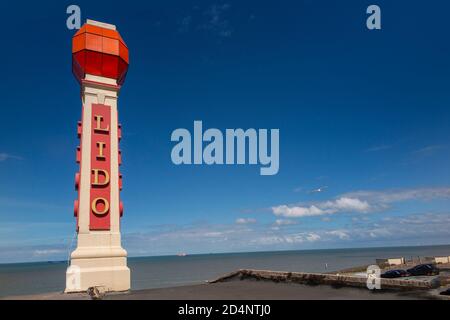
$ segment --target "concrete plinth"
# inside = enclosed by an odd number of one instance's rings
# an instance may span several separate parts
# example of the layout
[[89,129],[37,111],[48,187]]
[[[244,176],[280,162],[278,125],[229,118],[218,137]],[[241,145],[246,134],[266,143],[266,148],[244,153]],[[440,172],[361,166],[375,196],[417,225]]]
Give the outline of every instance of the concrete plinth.
[[126,258],[88,258],[84,259],[74,259],[66,274],[66,293],[85,292],[90,287],[100,287],[104,288],[104,291],[126,291],[130,289],[130,270],[126,265]]
[[79,236],[77,249],[71,253],[71,264],[66,273],[66,287],[65,292],[84,292],[90,287],[103,287],[105,291],[126,291],[130,289],[130,270],[127,266],[127,252],[120,245],[120,233],[115,233],[105,232],[101,233],[80,234]]

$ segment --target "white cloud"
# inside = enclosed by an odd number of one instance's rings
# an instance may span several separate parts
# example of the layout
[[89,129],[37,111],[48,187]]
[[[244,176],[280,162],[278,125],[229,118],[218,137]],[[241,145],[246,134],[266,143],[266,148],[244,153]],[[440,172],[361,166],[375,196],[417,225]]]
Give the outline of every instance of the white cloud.
[[392,145],[379,145],[377,146],[376,146],[369,148],[364,151],[368,152],[377,152],[387,150],[392,148]]
[[346,211],[367,212],[370,208],[370,207],[369,203],[356,198],[343,197],[334,201],[330,201],[326,202],[323,206],[328,209],[334,212],[342,211]]
[[273,213],[278,216],[291,217],[297,217],[314,216],[326,214],[327,213],[313,205],[309,207],[301,207],[297,206],[289,207],[286,205],[280,205],[282,206],[272,207],[272,209]]
[[281,205],[276,207],[272,207],[272,211],[275,215],[280,216],[289,217],[294,218],[292,217],[300,218],[298,217],[318,216],[328,214],[332,214],[345,211],[348,212],[352,211],[359,212],[365,212],[369,211],[370,207],[369,203],[355,198],[343,197],[333,201],[328,201],[319,203],[315,205],[305,206],[293,206]]
[[189,31],[192,21],[192,16],[188,15],[188,16],[183,17],[179,24],[178,32],[183,33],[185,33]]
[[230,4],[225,3],[220,5],[216,4],[211,5],[204,13],[204,17],[206,18],[206,22],[199,27],[202,29],[207,30],[221,37],[230,37],[233,31],[228,20],[226,17],[228,14],[230,8]]
[[[271,224],[257,224],[248,229],[248,225],[224,224],[166,225],[149,226],[136,233],[123,233],[123,245],[131,256],[174,254],[181,252],[194,253],[263,251],[274,250],[324,248],[351,246],[363,247],[367,246],[422,245],[445,244],[450,238],[450,212],[442,213],[426,213],[403,216],[391,216],[369,221],[348,227],[334,227],[330,224],[316,226],[299,224],[286,228],[273,229]],[[48,260],[63,260],[67,258],[68,250],[68,239],[45,239],[46,243],[51,240],[53,244],[28,244],[0,241],[0,262]],[[279,224],[283,225],[287,220],[280,219]]]
[[330,231],[327,231],[326,234],[330,235],[335,236],[342,240],[346,240],[350,238],[350,237],[347,232],[348,231],[340,230],[334,230]]
[[392,203],[399,202],[417,200],[427,201],[442,198],[450,198],[450,188],[446,187],[439,188],[398,189],[382,191],[359,191],[347,193],[340,196],[336,199],[305,205],[283,205],[275,206],[271,208],[273,215],[291,218],[297,218],[328,215],[345,212],[365,213],[384,210],[389,207]]
[[[225,234],[222,232],[216,231],[214,232],[206,232],[202,234],[201,235],[203,237],[209,237],[207,238],[211,237],[213,238],[216,237],[221,237]],[[200,234],[198,235],[200,236]]]
[[310,233],[310,234],[306,236],[306,238],[308,241],[313,242],[320,240],[321,238],[318,234],[312,233]]
[[[445,226],[446,225],[450,226],[450,214],[437,214],[427,213],[425,214],[418,215],[414,215],[398,218],[397,221],[399,224],[416,225],[432,224]],[[392,217],[391,219],[387,221],[393,221]]]
[[253,218],[240,218],[236,219],[235,223],[238,224],[253,224],[257,222],[257,220]]
[[250,243],[254,245],[261,246],[261,245],[264,246],[278,244],[286,242],[286,239],[283,237],[275,236],[271,235],[273,236],[262,236],[251,240]]
[[0,162],[1,162],[12,159],[18,160],[22,160],[23,158],[21,157],[6,153],[0,153]]
[[360,191],[352,192],[342,195],[348,197],[352,197],[360,199],[379,205],[386,205],[391,203],[412,200],[430,200],[440,198],[450,198],[450,187],[442,187],[440,188],[428,188],[406,189],[396,189],[381,191]]
[[421,157],[425,157],[430,156],[434,154],[439,151],[443,150],[447,148],[447,146],[443,145],[430,145],[425,147],[424,147],[413,152],[414,155]]
[[277,219],[276,221],[275,219],[274,225],[279,226],[293,225],[297,224],[297,222],[289,219]]
[[251,243],[259,246],[276,245],[290,245],[301,244],[307,242],[313,243],[321,240],[321,236],[316,233],[306,233],[300,232],[302,233],[295,233],[283,235],[282,234],[272,235],[265,235],[254,238]]
[[33,253],[33,255],[39,257],[43,257],[47,256],[60,254],[65,252],[64,250],[58,249],[44,249],[42,250],[35,250]]

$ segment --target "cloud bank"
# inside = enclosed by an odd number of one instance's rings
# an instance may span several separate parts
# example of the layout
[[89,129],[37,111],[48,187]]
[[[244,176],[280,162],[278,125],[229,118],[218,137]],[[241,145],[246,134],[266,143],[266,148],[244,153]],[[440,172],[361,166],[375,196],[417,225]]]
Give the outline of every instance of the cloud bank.
[[441,198],[450,198],[450,188],[420,188],[418,189],[392,190],[386,191],[359,191],[343,194],[336,199],[305,205],[279,205],[271,208],[273,215],[290,218],[297,218],[353,212],[360,213],[365,213],[379,211],[387,209],[393,203],[414,200],[426,201]]

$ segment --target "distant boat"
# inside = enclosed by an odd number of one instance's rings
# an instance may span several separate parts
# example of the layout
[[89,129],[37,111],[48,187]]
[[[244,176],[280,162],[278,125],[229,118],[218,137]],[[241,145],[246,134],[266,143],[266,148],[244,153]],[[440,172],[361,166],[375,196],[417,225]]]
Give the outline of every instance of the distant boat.
[[183,252],[182,253],[178,253],[177,256],[182,257],[187,256],[187,253]]

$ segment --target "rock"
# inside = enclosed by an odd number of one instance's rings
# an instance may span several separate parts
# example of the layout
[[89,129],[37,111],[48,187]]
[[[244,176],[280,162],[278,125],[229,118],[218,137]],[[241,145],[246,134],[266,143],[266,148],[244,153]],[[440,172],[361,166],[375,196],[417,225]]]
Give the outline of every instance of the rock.
[[88,295],[90,296],[92,300],[99,300],[103,299],[106,293],[106,291],[104,287],[89,287],[87,290]]

